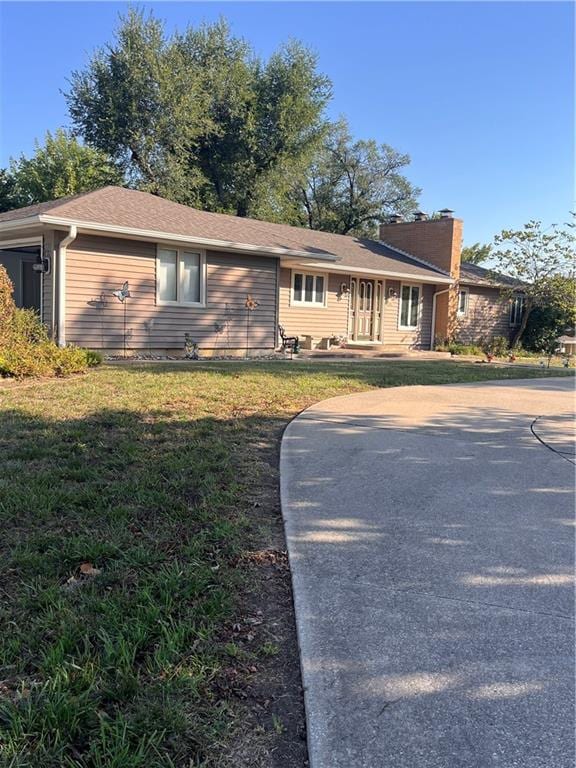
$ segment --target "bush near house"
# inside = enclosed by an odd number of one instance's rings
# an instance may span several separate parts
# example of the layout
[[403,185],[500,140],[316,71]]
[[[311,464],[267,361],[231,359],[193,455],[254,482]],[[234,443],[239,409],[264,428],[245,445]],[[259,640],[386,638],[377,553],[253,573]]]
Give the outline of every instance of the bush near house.
[[492,357],[505,357],[509,356],[510,346],[509,340],[503,336],[494,336],[496,337],[482,338],[478,339],[475,343],[469,344],[462,343],[457,340],[453,341],[445,340],[436,344],[435,351],[440,351],[449,352],[453,355],[478,355],[476,356],[489,355]]
[[101,360],[100,356],[85,349],[74,347],[59,348],[48,336],[47,330],[34,310],[16,308],[13,297],[13,287],[4,267],[0,265],[0,375],[18,378],[40,376],[65,376],[86,371],[89,366],[98,364]]

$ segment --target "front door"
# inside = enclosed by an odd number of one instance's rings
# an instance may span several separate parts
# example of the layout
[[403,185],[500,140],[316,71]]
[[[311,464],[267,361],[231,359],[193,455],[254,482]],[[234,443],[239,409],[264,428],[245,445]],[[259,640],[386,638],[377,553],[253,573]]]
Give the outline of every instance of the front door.
[[350,310],[349,331],[351,340],[359,342],[377,342],[382,343],[381,333],[382,315],[382,304],[384,292],[384,282],[361,278],[351,278],[350,285]]
[[373,319],[374,297],[374,281],[360,278],[352,278],[350,287],[351,335],[353,341],[371,341],[373,337]]

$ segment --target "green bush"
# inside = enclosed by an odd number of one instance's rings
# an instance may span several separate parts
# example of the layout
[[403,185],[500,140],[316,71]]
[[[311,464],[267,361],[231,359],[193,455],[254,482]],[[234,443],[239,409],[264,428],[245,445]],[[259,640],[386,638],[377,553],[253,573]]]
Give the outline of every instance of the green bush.
[[481,346],[485,354],[489,354],[495,357],[506,357],[509,353],[510,344],[508,338],[501,336],[496,336],[483,342]]
[[0,266],[0,375],[19,378],[39,376],[66,376],[76,373],[84,372],[90,365],[96,365],[102,360],[99,355],[77,347],[60,348],[49,339],[47,331],[37,314],[31,309],[15,308],[12,293],[12,285],[3,266]]
[[465,344],[458,342],[454,342],[446,346],[448,351],[454,355],[483,355],[483,350],[479,345],[471,344]]
[[86,354],[87,363],[89,367],[94,367],[98,366],[102,363],[104,358],[102,354],[94,350],[85,350]]

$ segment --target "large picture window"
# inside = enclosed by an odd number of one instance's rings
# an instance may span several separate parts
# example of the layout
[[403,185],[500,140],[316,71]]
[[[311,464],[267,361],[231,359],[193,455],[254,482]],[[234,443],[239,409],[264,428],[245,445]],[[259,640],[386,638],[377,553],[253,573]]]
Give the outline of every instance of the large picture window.
[[292,304],[299,305],[306,305],[320,307],[324,307],[326,302],[326,279],[325,275],[305,273],[296,271],[292,273]]
[[157,304],[204,305],[205,286],[204,267],[205,259],[202,253],[177,249],[159,248],[157,254]]
[[524,296],[516,296],[511,300],[510,311],[510,326],[520,326],[525,309],[526,300]]
[[414,285],[402,285],[401,290],[400,304],[399,327],[402,329],[417,329],[419,320],[419,311],[421,292],[421,287]]

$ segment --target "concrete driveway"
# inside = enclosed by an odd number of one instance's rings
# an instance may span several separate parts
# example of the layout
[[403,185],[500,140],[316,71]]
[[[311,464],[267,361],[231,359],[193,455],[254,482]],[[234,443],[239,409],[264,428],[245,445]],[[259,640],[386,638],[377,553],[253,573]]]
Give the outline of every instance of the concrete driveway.
[[574,768],[574,660],[573,607],[574,501],[573,380],[557,378],[461,385],[389,389],[331,399],[308,409],[288,426],[282,443],[281,466],[282,502],[294,587],[307,716],[311,768]]

